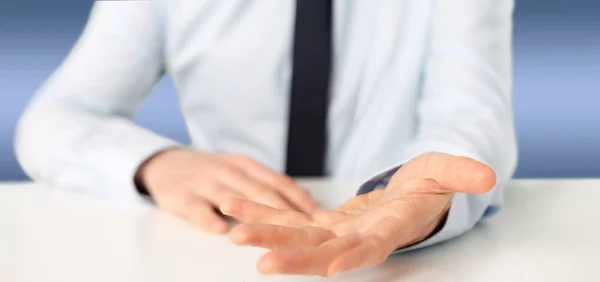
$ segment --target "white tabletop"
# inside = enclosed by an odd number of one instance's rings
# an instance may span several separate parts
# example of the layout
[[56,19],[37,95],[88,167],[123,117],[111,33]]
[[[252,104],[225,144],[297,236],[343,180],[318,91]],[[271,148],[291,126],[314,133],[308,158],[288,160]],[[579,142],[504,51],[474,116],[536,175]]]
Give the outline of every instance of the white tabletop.
[[[0,281],[58,281],[62,282],[105,281],[196,281],[208,282],[295,281],[443,281],[600,281],[600,209],[597,203],[600,199],[600,180],[521,180],[512,182],[506,194],[506,205],[501,212],[458,239],[422,250],[392,257],[382,266],[350,272],[328,279],[316,277],[286,276],[262,276],[254,268],[264,250],[248,247],[238,247],[231,244],[226,237],[205,234],[184,222],[161,212],[147,204],[127,204],[57,191],[28,184],[0,184]],[[317,197],[333,207],[343,199],[338,196],[352,192],[356,184],[309,181],[305,183]]]

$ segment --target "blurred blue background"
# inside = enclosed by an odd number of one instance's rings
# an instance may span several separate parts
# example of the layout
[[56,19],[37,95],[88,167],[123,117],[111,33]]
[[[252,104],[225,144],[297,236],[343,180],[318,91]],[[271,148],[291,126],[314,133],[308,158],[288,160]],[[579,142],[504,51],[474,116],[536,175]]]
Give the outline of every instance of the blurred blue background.
[[[515,14],[514,53],[515,66],[514,98],[520,155],[520,161],[516,177],[600,177],[600,27],[600,2],[596,0],[518,0]],[[21,113],[31,96],[41,84],[62,61],[81,32],[92,4],[92,0],[1,0],[0,5],[0,180],[22,180],[27,179],[17,163],[13,151],[13,140],[15,125]],[[167,77],[161,82],[136,118],[136,122],[182,142],[189,142],[178,107],[172,83]],[[162,115],[152,115],[159,110]]]

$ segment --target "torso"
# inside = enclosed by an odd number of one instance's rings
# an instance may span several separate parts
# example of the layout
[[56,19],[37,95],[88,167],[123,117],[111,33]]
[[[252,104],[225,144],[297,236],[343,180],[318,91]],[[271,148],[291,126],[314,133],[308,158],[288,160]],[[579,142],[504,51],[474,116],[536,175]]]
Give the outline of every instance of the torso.
[[[288,100],[292,65],[291,54],[295,0],[204,0],[162,0],[165,43],[164,52],[167,69],[177,87],[183,112],[194,146],[210,151],[247,154],[275,170],[282,171],[285,163]],[[335,62],[329,120],[330,129],[327,168],[329,175],[338,178],[364,178],[399,163],[403,147],[414,137],[417,123],[417,107],[428,47],[427,43],[434,0],[372,1],[343,1],[335,1],[334,28]]]

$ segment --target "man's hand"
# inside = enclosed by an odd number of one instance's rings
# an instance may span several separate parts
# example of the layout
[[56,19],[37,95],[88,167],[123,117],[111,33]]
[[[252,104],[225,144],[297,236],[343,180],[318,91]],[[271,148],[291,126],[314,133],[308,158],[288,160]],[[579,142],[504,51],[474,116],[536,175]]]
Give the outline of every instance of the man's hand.
[[307,191],[300,188],[288,177],[273,171],[261,165],[248,157],[229,155],[206,153],[185,149],[170,149],[157,154],[140,167],[138,175],[160,208],[186,219],[206,231],[219,234],[227,232],[228,228],[226,221],[219,215],[215,209],[229,198],[236,198],[245,199],[282,210],[294,210],[304,213],[311,213],[318,209],[319,205],[312,198]]
[[473,193],[486,193],[495,186],[495,174],[491,168],[472,159],[439,153],[427,153],[416,158],[405,164],[393,177],[385,190],[377,190],[351,199],[335,210],[317,213],[312,216],[293,211],[277,209],[248,201],[237,199],[231,199],[221,206],[221,212],[239,219],[242,223],[231,231],[231,239],[235,244],[259,246],[272,250],[259,260],[258,268],[261,273],[267,274],[276,273],[330,276],[336,273],[366,266],[374,266],[384,261],[395,250],[427,239],[442,221],[449,209],[454,192]]

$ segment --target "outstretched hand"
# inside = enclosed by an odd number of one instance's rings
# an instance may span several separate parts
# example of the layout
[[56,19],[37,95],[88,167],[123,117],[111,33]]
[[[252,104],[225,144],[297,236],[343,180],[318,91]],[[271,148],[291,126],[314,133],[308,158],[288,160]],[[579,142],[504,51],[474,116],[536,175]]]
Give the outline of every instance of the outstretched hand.
[[458,157],[440,153],[426,153],[408,162],[393,176],[385,190],[378,190],[354,197],[338,208],[310,215],[295,211],[278,209],[242,199],[231,199],[221,206],[221,211],[225,214],[236,218],[242,223],[231,231],[230,238],[236,244],[262,247],[270,250],[258,263],[258,270],[264,274],[296,274],[329,276],[344,271],[380,264],[395,250],[425,240],[441,224],[450,207],[452,196],[455,192],[472,193],[485,193],[495,186],[495,174],[489,167],[470,158]]

